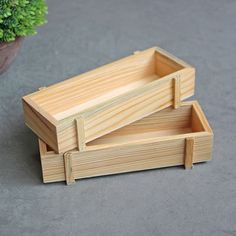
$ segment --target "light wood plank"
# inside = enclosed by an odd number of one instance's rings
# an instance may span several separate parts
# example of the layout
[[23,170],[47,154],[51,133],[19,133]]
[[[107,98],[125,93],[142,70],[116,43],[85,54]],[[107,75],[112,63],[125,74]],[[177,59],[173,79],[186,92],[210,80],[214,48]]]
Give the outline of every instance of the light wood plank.
[[194,138],[192,137],[188,137],[190,138],[186,138],[185,145],[185,160],[184,165],[185,163],[185,169],[191,169],[193,165],[193,161],[194,149]]
[[64,159],[65,173],[65,177],[67,185],[73,184],[75,181],[73,171],[73,164],[72,157],[71,153],[65,153],[64,155]]
[[84,126],[84,119],[82,117],[78,117],[80,118],[75,119],[76,124],[77,136],[78,150],[80,151],[84,151],[86,147],[85,137]]

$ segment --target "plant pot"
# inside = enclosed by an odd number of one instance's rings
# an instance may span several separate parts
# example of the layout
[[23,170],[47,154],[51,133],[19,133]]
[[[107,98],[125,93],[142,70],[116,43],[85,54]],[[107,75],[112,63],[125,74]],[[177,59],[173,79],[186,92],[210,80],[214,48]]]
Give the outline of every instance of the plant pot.
[[0,74],[1,74],[7,70],[14,60],[22,44],[24,37],[17,37],[15,41],[11,42],[6,42],[0,43]]

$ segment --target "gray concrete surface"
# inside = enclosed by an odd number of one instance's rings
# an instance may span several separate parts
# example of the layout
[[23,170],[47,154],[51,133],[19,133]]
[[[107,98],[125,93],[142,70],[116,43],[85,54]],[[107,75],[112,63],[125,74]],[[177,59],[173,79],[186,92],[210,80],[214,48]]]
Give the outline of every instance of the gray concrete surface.
[[[190,236],[210,235],[218,236],[236,235],[236,91],[236,0],[181,0],[177,1],[165,0],[108,0],[67,1],[49,0],[48,24],[40,28],[37,36],[27,38],[17,59],[8,72],[0,77],[0,235],[45,235],[125,235],[145,236],[152,235],[167,236],[171,235]],[[64,183],[43,185],[41,179],[41,173],[36,136],[24,125],[21,103],[21,97],[42,87],[55,83],[129,54],[136,50],[148,48],[157,44],[195,66],[197,70],[196,98],[200,102],[214,130],[215,136],[213,160],[208,163],[196,165],[192,171],[186,171],[181,167],[170,168],[77,181],[75,185],[67,187]]]

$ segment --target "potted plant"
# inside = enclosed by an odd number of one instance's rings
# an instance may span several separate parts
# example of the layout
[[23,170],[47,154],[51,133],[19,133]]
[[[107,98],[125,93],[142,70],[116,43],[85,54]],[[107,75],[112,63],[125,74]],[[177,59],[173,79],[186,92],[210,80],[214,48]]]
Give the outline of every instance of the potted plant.
[[24,36],[37,34],[36,27],[45,23],[46,22],[45,15],[47,12],[47,6],[44,0],[0,0],[0,74],[4,72],[10,65],[13,61],[16,56],[19,49],[22,43]]

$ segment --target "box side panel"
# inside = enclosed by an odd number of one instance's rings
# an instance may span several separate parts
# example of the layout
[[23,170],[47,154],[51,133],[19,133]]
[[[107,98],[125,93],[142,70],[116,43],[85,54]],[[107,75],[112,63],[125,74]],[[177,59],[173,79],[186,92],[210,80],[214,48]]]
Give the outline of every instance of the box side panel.
[[[73,167],[75,178],[83,178],[102,175],[106,175],[125,172],[137,171],[172,166],[184,165],[185,159],[185,139],[181,138],[180,139],[151,143],[143,145],[140,144],[131,146],[115,148],[103,150],[81,153],[74,157],[73,162],[74,162]],[[211,138],[209,137],[197,137],[194,147],[193,163],[206,161],[210,160],[211,154]]]
[[193,162],[200,162],[207,161],[211,160],[212,156],[213,142],[213,135],[209,133],[205,133],[207,134],[203,136],[198,136],[194,138],[194,147]]
[[73,166],[74,176],[77,178],[83,178],[95,176],[104,175],[127,172],[144,170],[149,169],[172,166],[178,165],[182,165],[184,160],[184,147],[185,143],[183,139],[178,140],[158,142],[159,143],[150,143],[143,145],[135,145],[119,147],[108,149],[79,153],[74,156],[73,162]]
[[180,83],[180,93],[181,99],[182,101],[187,98],[193,96],[195,91],[195,69],[193,68],[187,68],[183,70],[179,73]]
[[39,138],[40,138],[45,142],[52,148],[56,151],[58,151],[57,139],[56,130],[55,126],[52,124],[46,119],[41,115],[33,108],[23,100],[23,105],[25,121],[26,125],[35,133],[36,133]]
[[[184,137],[177,139],[173,139],[143,144],[127,145],[91,151],[79,152],[72,152],[72,167],[74,178],[77,179],[105,175],[128,172],[172,166],[183,165],[185,160],[185,146],[186,142]],[[59,154],[55,154],[42,159],[44,181],[47,182],[61,181],[65,180],[65,174],[63,156]],[[212,144],[212,135],[206,135],[204,136],[194,137],[194,146],[193,163],[210,160]]]
[[59,154],[53,153],[51,154],[41,155],[41,162],[42,170],[43,182],[46,183],[62,181],[66,180],[65,179],[65,170],[63,154]]
[[[162,81],[158,81],[152,85],[141,91],[137,91],[134,93],[130,93],[125,96],[115,100],[93,109],[90,113],[84,115],[84,123],[85,141],[88,142],[100,137],[149,115],[172,105],[173,103],[173,79],[170,77]],[[58,134],[59,152],[64,152],[76,148],[78,142],[77,137],[77,133],[74,120],[76,116],[62,121],[58,127]],[[195,72],[193,68],[187,68],[182,70],[178,74],[180,81],[180,98],[182,100],[193,95],[194,93]]]
[[144,51],[137,55],[133,55],[119,60],[104,66],[67,80],[63,82],[47,87],[47,88],[32,94],[28,95],[40,108],[48,113],[56,119],[60,120],[90,107],[94,104],[99,104],[101,99],[103,101],[106,96],[113,94],[113,92],[129,85],[130,84],[132,85],[142,83],[144,78],[151,76],[155,74],[154,55],[154,49]]
[[[87,143],[88,142],[104,135],[131,123],[148,115],[171,105],[172,103],[172,82],[168,81],[157,88],[155,87],[143,93],[139,94],[135,96],[131,96],[125,100],[121,101],[116,101],[112,104],[107,107],[105,106],[100,109],[95,110],[92,114],[84,118],[85,139]],[[64,152],[77,147],[77,136],[75,124],[75,120],[68,119],[61,122],[58,128],[58,136],[60,152]]]
[[196,100],[193,105],[194,110],[196,115],[195,114],[197,121],[198,119],[200,124],[201,122],[201,127],[206,131],[212,134],[213,136],[213,132],[205,115],[200,105]]
[[170,58],[164,55],[159,53],[160,52],[156,52],[155,54],[156,62],[155,64],[156,68],[156,74],[157,74],[161,77],[165,76],[169,74],[179,70],[183,68],[184,67],[174,61]]
[[112,132],[99,138],[87,143],[87,150],[94,148],[91,150],[98,148],[106,146],[111,145],[113,146],[119,144],[126,144],[131,143],[136,141],[134,140],[143,140],[158,137],[163,137],[170,136],[178,134],[186,134],[192,132],[191,125],[191,117],[192,105],[182,105],[179,109],[174,109],[171,107],[167,108],[159,112],[153,113],[153,114],[119,129]]
[[192,67],[192,66],[181,59],[168,52],[163,49],[156,46],[155,48],[157,53],[161,54],[163,58],[164,57],[167,58],[170,62],[170,60],[175,63],[178,64],[178,65],[186,68],[187,67]]
[[73,149],[77,148],[78,145],[76,123],[75,119],[68,119],[59,125],[57,128],[58,139],[59,153],[65,152]]
[[[190,105],[183,105],[178,109],[174,109],[171,107],[169,107],[159,112],[153,113],[152,115],[144,117],[143,119],[137,121],[130,124],[129,125],[115,131],[110,134],[108,134],[109,138],[112,134],[123,133],[128,133],[130,134],[138,132],[139,133],[144,131],[145,132],[149,130],[155,131],[158,130],[167,130],[181,128],[186,128],[190,127],[192,106]],[[99,138],[101,139],[105,136],[101,137]]]
[[[92,115],[85,119],[85,138],[87,142],[91,141],[95,139],[113,131],[149,115],[153,113],[161,110],[173,104],[173,82],[172,77],[162,82],[160,79],[160,82],[155,84],[151,87],[146,90],[134,95],[127,99],[114,104],[106,109],[101,109],[94,113]],[[194,94],[194,88],[195,74],[193,69],[187,68],[180,72],[180,96],[181,100],[191,96]]]
[[110,132],[120,128],[155,112],[165,108],[172,104],[172,81],[168,81],[157,87],[157,86],[143,93],[133,97],[127,100],[117,104],[107,109],[101,110],[89,117],[85,121],[85,133],[87,142],[102,136]]

